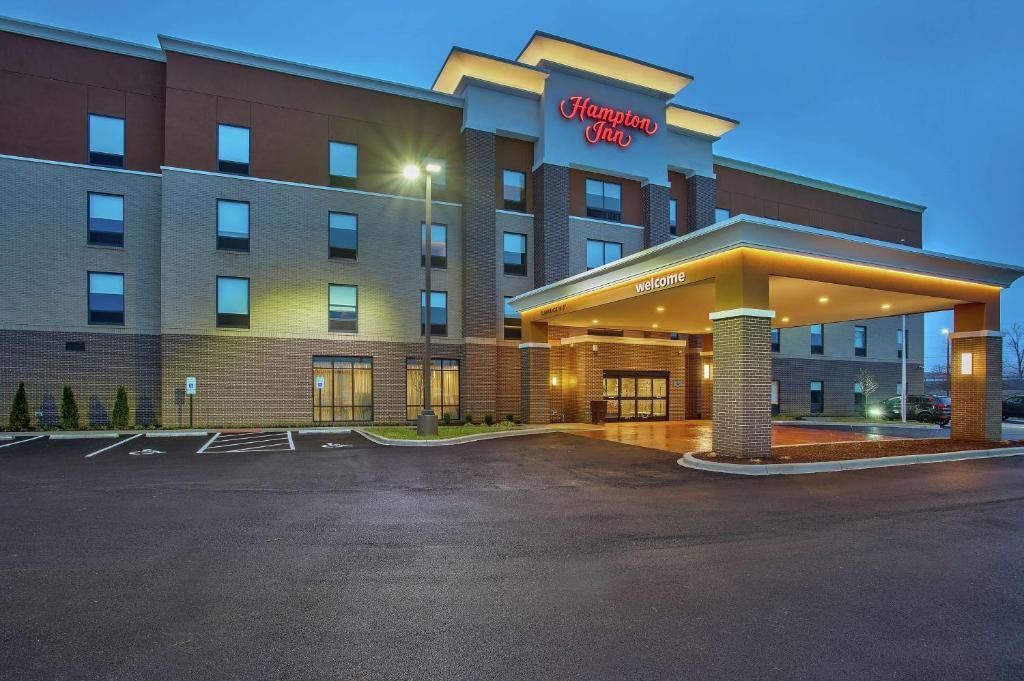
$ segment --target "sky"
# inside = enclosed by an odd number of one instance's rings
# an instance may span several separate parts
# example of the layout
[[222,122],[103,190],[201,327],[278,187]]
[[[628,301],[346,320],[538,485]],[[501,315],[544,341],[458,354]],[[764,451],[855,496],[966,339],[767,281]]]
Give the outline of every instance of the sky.
[[[1024,1],[803,0],[626,2],[490,1],[444,2],[271,2],[159,1],[4,0],[0,14],[152,45],[159,33],[428,88],[453,44],[514,59],[535,29],[547,31],[693,75],[696,79],[674,101],[741,120],[741,125],[715,144],[716,153],[926,205],[923,246],[928,249],[1024,266],[1024,218],[1005,201],[1024,192],[1024,86],[1024,43],[1017,34],[1024,21]],[[945,362],[943,329],[952,325],[952,313],[935,313],[926,318],[926,369]],[[1003,327],[1024,319],[1024,280],[1003,295]]]

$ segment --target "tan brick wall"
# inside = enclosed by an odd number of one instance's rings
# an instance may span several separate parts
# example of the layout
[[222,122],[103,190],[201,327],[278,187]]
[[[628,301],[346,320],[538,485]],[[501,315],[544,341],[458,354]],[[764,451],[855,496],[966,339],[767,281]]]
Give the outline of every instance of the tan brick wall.
[[[958,337],[954,335],[951,342],[951,435],[952,439],[999,441],[1002,437],[1002,352],[1003,340],[1002,336]],[[962,353],[972,353],[972,375],[962,375]]]
[[713,450],[725,456],[762,457],[770,455],[771,439],[770,394],[771,359],[770,354],[770,320],[762,317],[741,316],[713,321],[714,342],[713,393]]
[[475,420],[484,418],[489,413],[499,420],[505,416],[496,412],[497,377],[495,372],[496,356],[496,345],[474,342],[465,344],[465,360],[462,367],[462,412],[472,414]]
[[541,424],[550,422],[551,417],[550,410],[549,376],[550,372],[550,349],[546,347],[525,347],[519,349],[520,357],[520,388],[522,417],[525,423]]

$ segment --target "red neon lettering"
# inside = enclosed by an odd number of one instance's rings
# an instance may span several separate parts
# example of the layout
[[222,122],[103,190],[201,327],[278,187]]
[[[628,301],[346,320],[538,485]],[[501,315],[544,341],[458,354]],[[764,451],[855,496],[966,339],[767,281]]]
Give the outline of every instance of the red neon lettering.
[[591,144],[606,142],[625,149],[632,143],[632,136],[619,128],[620,126],[637,130],[649,136],[656,134],[659,124],[648,117],[641,117],[630,110],[622,111],[614,108],[593,103],[589,97],[571,96],[567,100],[563,99],[559,105],[559,113],[566,120],[578,119],[587,124],[584,130],[584,139]]

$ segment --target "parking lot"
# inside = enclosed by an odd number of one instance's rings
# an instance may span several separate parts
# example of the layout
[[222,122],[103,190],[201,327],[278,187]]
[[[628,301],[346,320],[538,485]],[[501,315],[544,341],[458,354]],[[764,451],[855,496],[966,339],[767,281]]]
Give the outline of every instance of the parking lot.
[[742,479],[682,469],[675,454],[567,434],[548,434],[437,448],[374,446],[356,434],[289,432],[206,435],[0,441],[0,661],[3,679],[502,678],[847,678],[852,679],[1021,678],[1024,652],[1019,643],[1024,555],[1024,462],[1021,457],[778,479]]

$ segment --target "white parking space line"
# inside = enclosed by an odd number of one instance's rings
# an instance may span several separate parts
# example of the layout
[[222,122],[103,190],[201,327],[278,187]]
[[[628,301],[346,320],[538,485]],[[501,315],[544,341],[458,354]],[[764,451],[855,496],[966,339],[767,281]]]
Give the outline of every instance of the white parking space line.
[[295,448],[294,440],[293,440],[291,431],[287,431],[288,441],[291,450],[294,450]]
[[85,458],[90,458],[130,441],[142,436],[142,433],[131,436],[125,439],[120,439],[113,444],[98,450],[86,455]]
[[203,454],[206,450],[213,442],[217,440],[220,434],[221,433],[217,432],[197,451],[197,454]]
[[222,434],[219,438],[215,437],[206,444],[200,453],[236,453],[260,451],[293,451],[295,447],[290,431],[283,432],[269,432]]
[[40,435],[32,437],[21,439],[17,439],[13,442],[7,443],[9,444],[0,445],[0,448],[15,446],[24,443],[29,442],[40,439],[46,437],[46,435]]
[[236,437],[229,435],[223,435],[213,447],[224,447],[249,442],[255,442],[264,441],[270,439],[277,439],[280,434],[267,434],[248,434],[244,436]]

